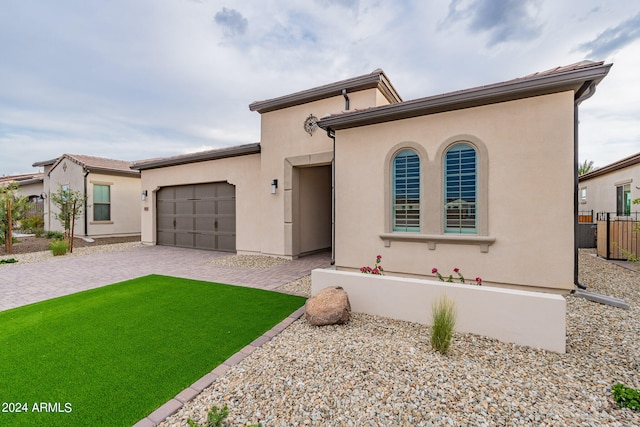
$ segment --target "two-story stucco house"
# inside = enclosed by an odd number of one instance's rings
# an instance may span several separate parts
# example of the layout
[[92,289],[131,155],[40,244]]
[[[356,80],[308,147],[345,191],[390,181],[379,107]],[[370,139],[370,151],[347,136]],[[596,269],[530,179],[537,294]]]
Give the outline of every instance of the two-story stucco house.
[[382,255],[386,274],[421,278],[432,277],[433,266],[445,271],[458,267],[470,277],[481,276],[486,285],[568,294],[574,287],[577,266],[574,236],[576,202],[566,195],[577,193],[578,105],[591,96],[612,65],[597,62],[583,62],[496,84],[404,102],[382,70],[273,99],[253,102],[248,108],[261,114],[261,139],[258,143],[136,163],[133,168],[142,171],[142,191],[149,195],[142,204],[142,241],[148,243],[293,257],[331,248],[336,270],[355,271]]
[[64,154],[58,158],[34,163],[33,167],[43,167],[44,214],[45,230],[62,230],[62,225],[55,218],[56,207],[51,201],[50,195],[62,189],[78,192],[85,197],[87,201],[82,214],[75,224],[75,235],[92,237],[133,236],[140,234],[140,206],[141,192],[139,172],[130,168],[131,162],[84,155]]

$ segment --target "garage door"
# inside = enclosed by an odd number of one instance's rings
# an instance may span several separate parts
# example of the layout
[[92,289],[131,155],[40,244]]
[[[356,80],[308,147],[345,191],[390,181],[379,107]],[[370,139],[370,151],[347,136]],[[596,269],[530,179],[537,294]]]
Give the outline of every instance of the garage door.
[[203,184],[176,186],[161,188],[157,193],[157,244],[201,249],[227,251],[236,251],[236,244],[235,186],[227,183],[208,183]]

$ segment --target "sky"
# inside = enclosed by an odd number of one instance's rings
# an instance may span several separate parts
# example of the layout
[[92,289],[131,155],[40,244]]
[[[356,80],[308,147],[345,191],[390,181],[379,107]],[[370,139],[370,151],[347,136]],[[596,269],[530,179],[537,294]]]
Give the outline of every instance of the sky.
[[247,107],[253,101],[269,99],[383,69],[404,101],[504,81],[587,59],[615,64],[592,97],[580,106],[580,161],[592,160],[599,168],[640,151],[640,2],[625,0],[284,0],[243,1],[239,0],[3,0],[0,15],[0,176],[39,171],[31,164],[69,153],[135,161],[256,142],[260,140],[260,115]]

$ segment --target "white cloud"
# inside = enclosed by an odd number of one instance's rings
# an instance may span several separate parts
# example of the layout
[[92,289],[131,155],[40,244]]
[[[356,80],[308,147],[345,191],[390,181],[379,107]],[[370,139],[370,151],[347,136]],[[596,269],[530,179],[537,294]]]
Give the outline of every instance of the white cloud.
[[583,151],[597,153],[600,140],[608,143],[605,155],[625,157],[630,149],[637,151],[638,132],[632,117],[638,117],[636,72],[640,53],[630,17],[640,15],[626,5],[585,0],[577,10],[573,2],[458,0],[450,2],[366,2],[355,0],[266,0],[249,4],[235,0],[157,2],[153,0],[111,1],[100,6],[63,0],[53,3],[27,0],[5,4],[0,19],[0,134],[0,174],[30,171],[32,162],[71,152],[126,159],[138,159],[173,155],[199,147],[218,147],[259,141],[260,115],[248,110],[248,104],[383,68],[405,100],[506,80],[583,59],[586,54],[617,63],[594,97],[581,108]]

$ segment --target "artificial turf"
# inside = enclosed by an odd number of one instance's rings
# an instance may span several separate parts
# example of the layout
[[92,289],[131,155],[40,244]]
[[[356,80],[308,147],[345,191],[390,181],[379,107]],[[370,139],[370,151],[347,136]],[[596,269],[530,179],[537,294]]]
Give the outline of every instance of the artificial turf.
[[275,325],[304,304],[304,298],[261,290],[164,276],[152,275],[1,312],[0,313],[0,425],[47,426],[89,425],[94,426],[130,426],[143,418]]

